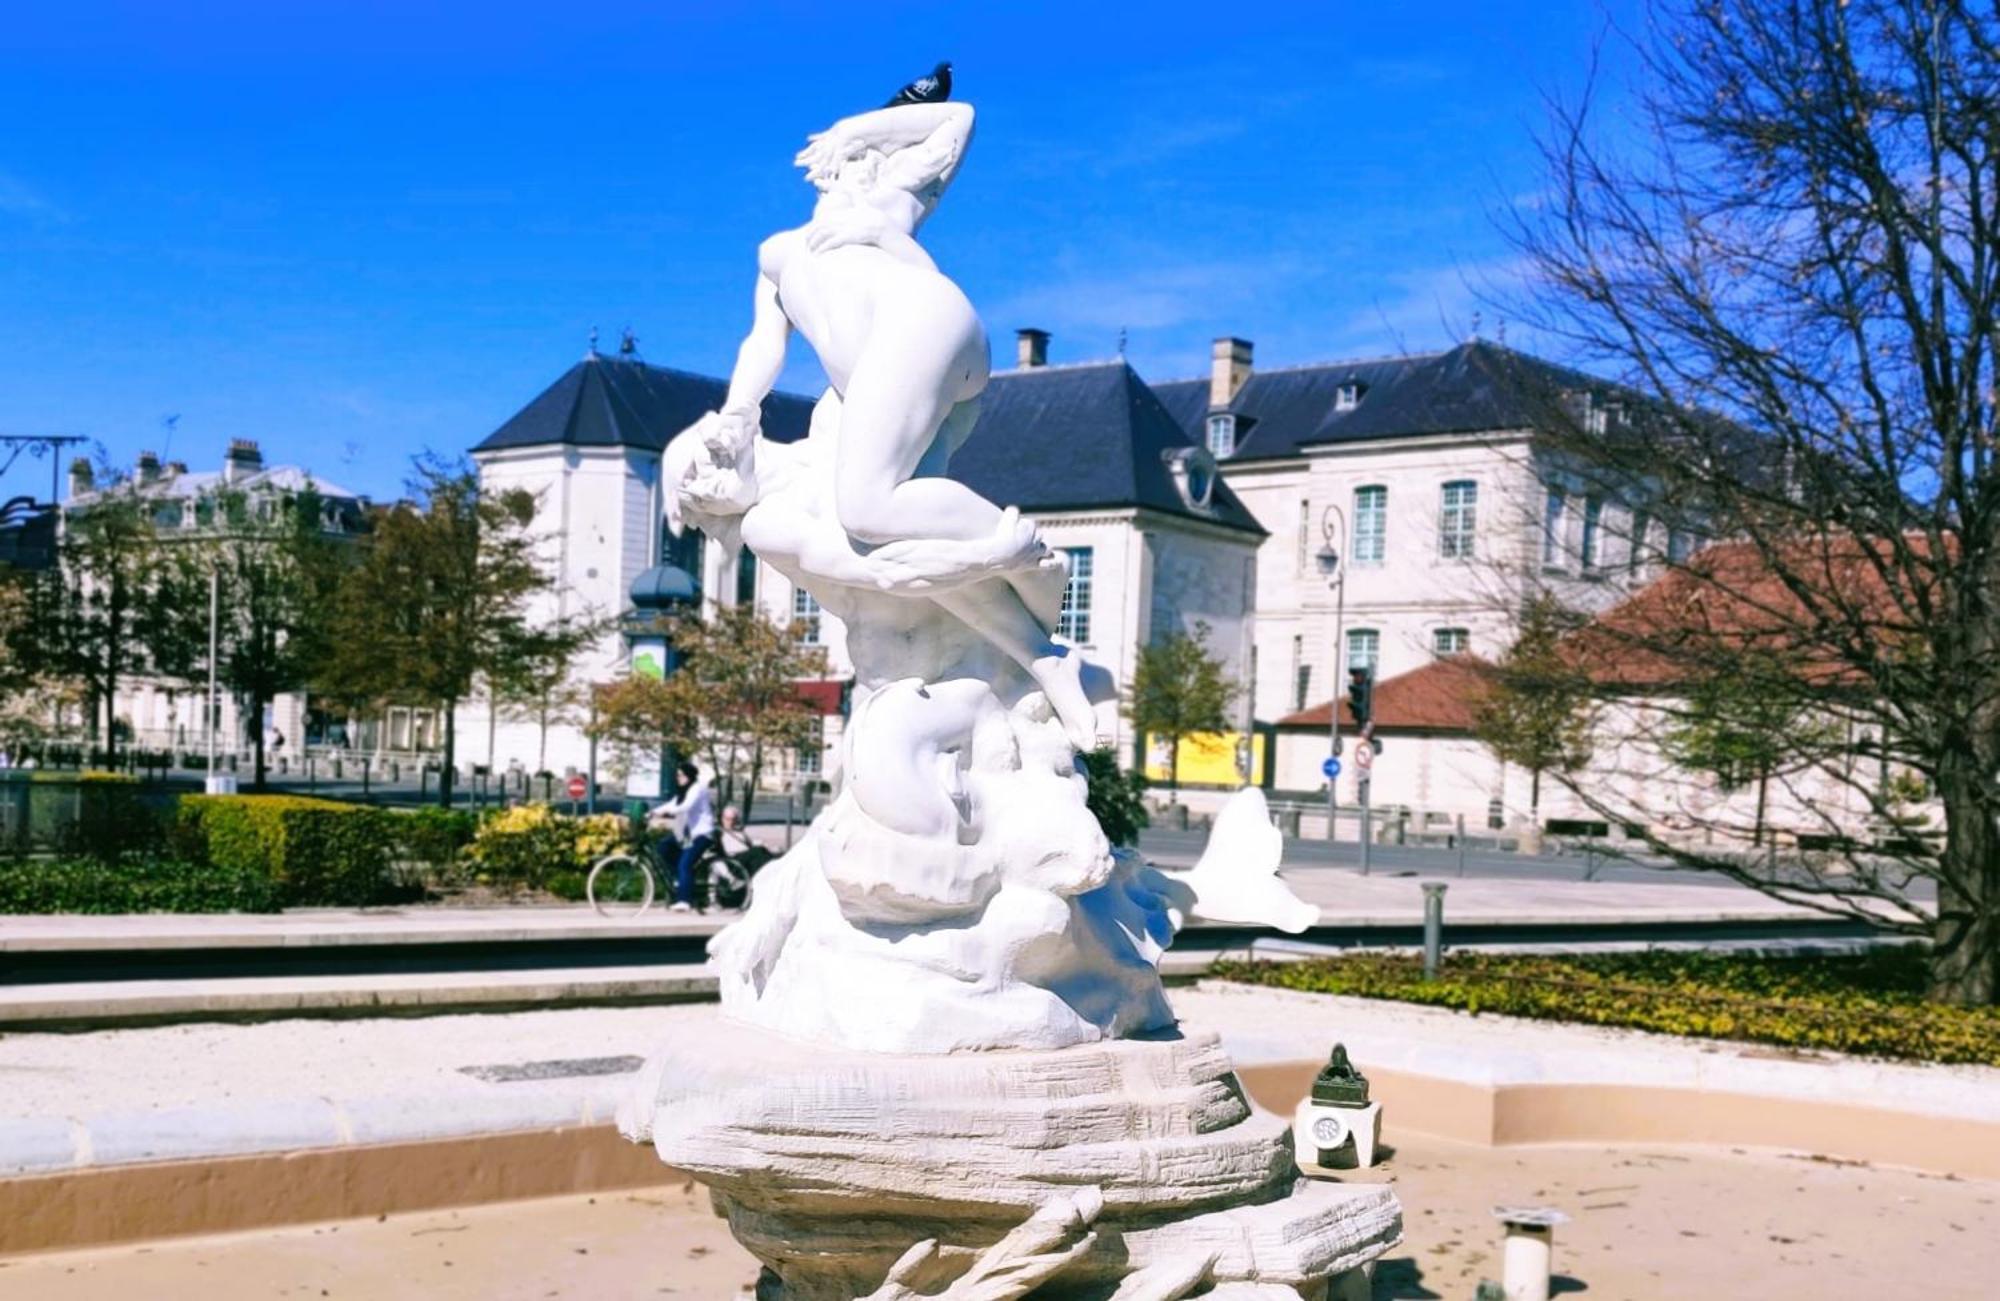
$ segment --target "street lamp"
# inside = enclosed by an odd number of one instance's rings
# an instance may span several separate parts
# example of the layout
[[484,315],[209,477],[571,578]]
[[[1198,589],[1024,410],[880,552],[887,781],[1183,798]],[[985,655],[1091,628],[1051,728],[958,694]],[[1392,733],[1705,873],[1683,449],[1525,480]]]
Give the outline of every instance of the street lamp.
[[[1347,522],[1338,505],[1329,505],[1322,517],[1323,544],[1315,556],[1318,571],[1335,593],[1335,622],[1331,661],[1329,735],[1331,757],[1337,759],[1341,752],[1339,714],[1344,606],[1344,571],[1341,567],[1341,549],[1347,537]],[[1337,775],[1329,773],[1327,780],[1327,839],[1330,844],[1336,839]]]

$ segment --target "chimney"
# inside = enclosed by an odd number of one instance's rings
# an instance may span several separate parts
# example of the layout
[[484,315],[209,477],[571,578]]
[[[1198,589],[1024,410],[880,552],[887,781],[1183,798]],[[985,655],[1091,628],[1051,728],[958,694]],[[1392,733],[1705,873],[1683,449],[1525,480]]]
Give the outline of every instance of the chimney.
[[254,440],[244,439],[233,439],[226,454],[223,471],[224,483],[233,484],[260,471],[264,465],[258,443]]
[[139,485],[143,486],[157,483],[161,476],[161,464],[158,455],[151,451],[140,451],[136,463],[136,480]]
[[1216,338],[1213,344],[1210,395],[1210,409],[1227,407],[1232,403],[1252,373],[1252,343],[1246,340],[1225,336]]
[[1017,364],[1020,369],[1031,369],[1046,367],[1050,334],[1044,330],[1031,328],[1017,329]]
[[169,478],[189,474],[189,467],[187,463],[179,460],[170,460],[165,463],[164,472]]
[[81,457],[73,459],[69,468],[68,481],[69,494],[72,499],[94,491],[94,474],[89,461]]

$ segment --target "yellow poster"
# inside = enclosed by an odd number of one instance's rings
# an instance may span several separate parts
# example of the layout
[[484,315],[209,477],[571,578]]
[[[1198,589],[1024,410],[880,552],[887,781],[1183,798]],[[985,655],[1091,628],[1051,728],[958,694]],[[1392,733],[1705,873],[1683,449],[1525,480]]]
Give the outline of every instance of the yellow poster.
[[[1246,738],[1241,732],[1191,734],[1182,738],[1179,747],[1179,782],[1184,785],[1238,786],[1245,783],[1262,785],[1269,737]],[[1147,751],[1145,774],[1150,782],[1165,784],[1171,780],[1168,742],[1163,738],[1151,738]]]

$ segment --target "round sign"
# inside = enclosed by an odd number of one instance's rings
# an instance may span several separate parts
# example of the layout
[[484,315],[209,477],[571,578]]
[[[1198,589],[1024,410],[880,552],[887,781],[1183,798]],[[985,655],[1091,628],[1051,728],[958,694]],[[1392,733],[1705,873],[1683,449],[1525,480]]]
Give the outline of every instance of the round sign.
[[1337,777],[1341,770],[1341,764],[1338,758],[1330,756],[1322,762],[1322,774],[1329,779]]
[[1372,742],[1365,742],[1356,747],[1355,761],[1359,769],[1365,772],[1372,766],[1375,751]]
[[588,789],[587,781],[583,775],[573,775],[567,781],[567,792],[570,799],[577,800],[584,798]]

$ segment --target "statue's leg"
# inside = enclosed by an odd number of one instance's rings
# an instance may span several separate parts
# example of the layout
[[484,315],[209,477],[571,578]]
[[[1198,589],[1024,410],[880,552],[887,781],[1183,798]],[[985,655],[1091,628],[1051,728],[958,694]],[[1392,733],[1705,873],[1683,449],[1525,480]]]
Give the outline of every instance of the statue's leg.
[[1004,578],[995,578],[934,594],[933,600],[1019,663],[1044,692],[1073,746],[1082,751],[1095,745],[1096,717],[1082,680],[1083,658],[1076,650],[1055,643]]
[[[835,513],[841,526],[857,540],[874,545],[916,537],[975,541],[992,535],[1000,525],[1001,509],[963,484],[940,477],[912,478],[953,412],[974,397],[984,376],[983,354],[974,363],[963,340],[910,338],[901,331],[879,334],[854,369],[844,395],[834,486]],[[968,422],[977,409],[969,406],[962,418]]]

